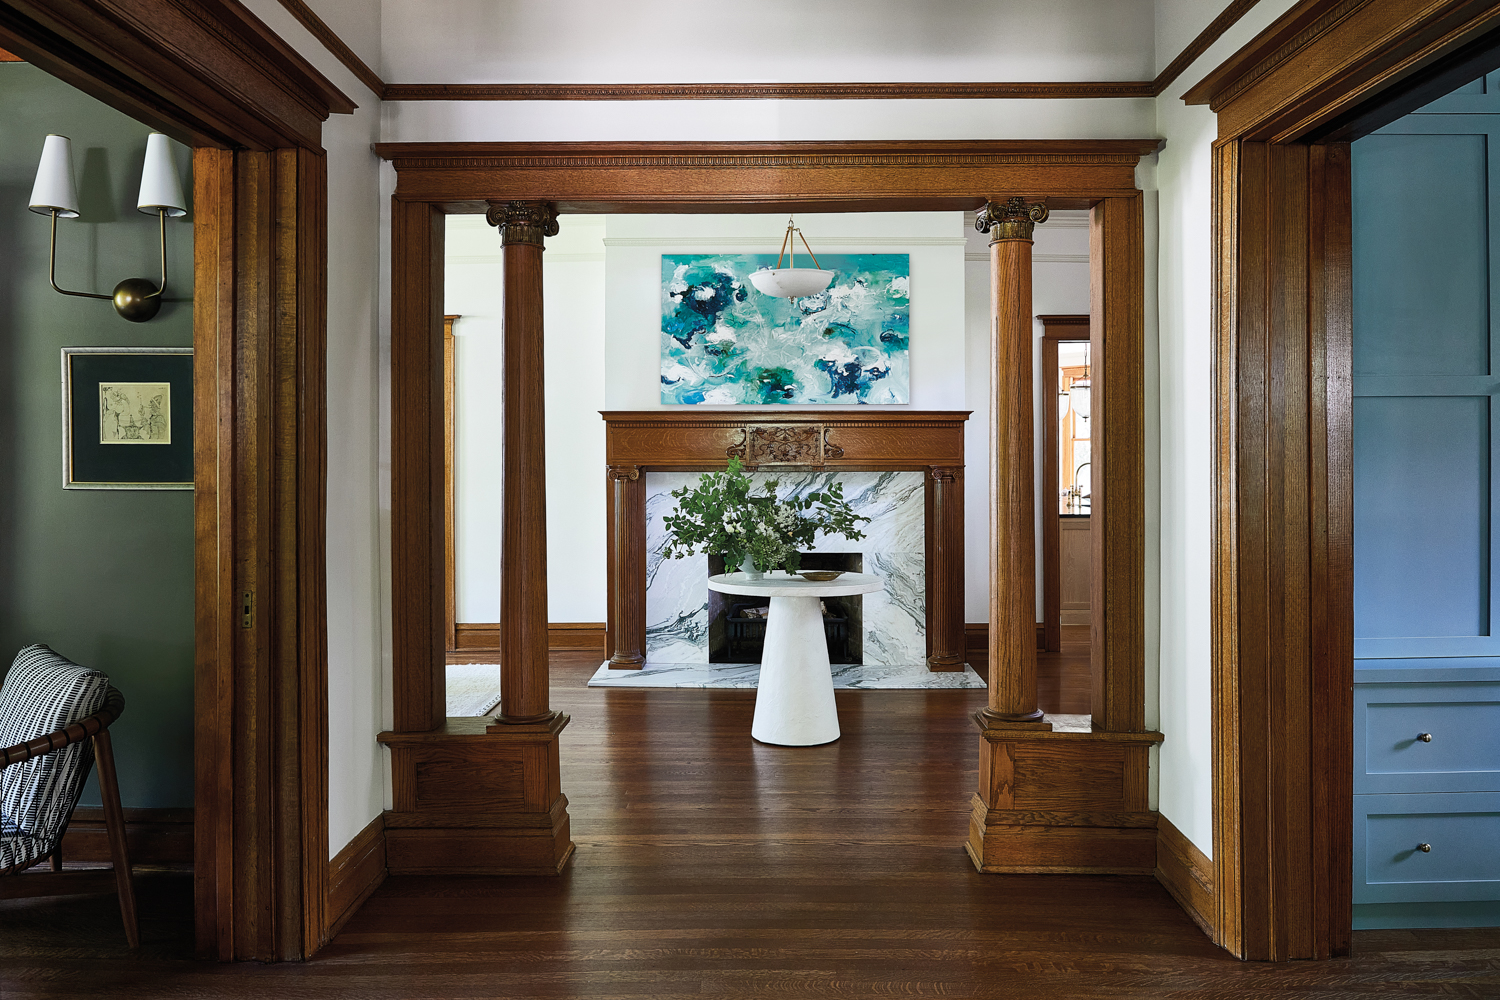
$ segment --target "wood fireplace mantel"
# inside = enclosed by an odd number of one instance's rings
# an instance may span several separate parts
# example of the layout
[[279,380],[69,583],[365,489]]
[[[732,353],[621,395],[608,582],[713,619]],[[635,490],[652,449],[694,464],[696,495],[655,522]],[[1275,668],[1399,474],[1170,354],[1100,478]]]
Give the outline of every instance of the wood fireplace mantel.
[[821,469],[851,471],[917,471],[925,473],[927,659],[930,670],[961,671],[964,665],[963,583],[964,579],[963,434],[969,411],[901,411],[852,406],[849,411],[821,410],[779,411],[606,411],[607,510],[610,557],[607,638],[611,668],[640,668],[645,662],[646,515],[644,471],[706,471],[725,467],[730,458],[738,458],[750,469]]

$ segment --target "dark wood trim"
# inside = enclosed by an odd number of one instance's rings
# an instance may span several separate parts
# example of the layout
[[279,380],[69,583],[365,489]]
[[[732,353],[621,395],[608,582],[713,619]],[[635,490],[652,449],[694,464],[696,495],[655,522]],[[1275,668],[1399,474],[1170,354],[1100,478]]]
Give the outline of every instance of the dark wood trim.
[[1199,927],[1212,939],[1215,910],[1214,889],[1214,867],[1212,861],[1175,827],[1164,815],[1158,819],[1155,876]]
[[1500,26],[1500,8],[1484,0],[1431,0],[1417,5],[1407,0],[1303,0],[1183,95],[1187,104],[1208,104],[1217,115],[1219,137],[1284,142],[1302,138],[1432,66],[1454,56]]
[[1153,94],[1158,97],[1217,40],[1252,9],[1260,0],[1233,0],[1230,4],[1183,49],[1158,75],[1153,82]]
[[[191,865],[193,861],[193,809],[149,808],[123,809],[128,852],[132,865]],[[79,806],[74,809],[62,843],[63,856],[67,862],[110,862],[111,854],[106,832],[104,811],[101,807]]]
[[386,101],[617,101],[708,100],[893,100],[932,99],[955,100],[1151,98],[1157,95],[1153,81],[1112,81],[1090,82],[1045,81],[1039,82],[846,82],[728,83],[593,83],[387,84],[382,95]]
[[442,318],[445,222],[443,214],[429,204],[393,200],[392,242],[400,254],[392,259],[392,287],[403,290],[393,298],[392,381],[392,497],[393,719],[396,732],[426,731],[440,726],[446,715],[444,659],[444,593],[445,555]]
[[24,61],[22,58],[0,48],[0,62],[20,62]]
[[548,623],[549,649],[560,650],[597,650],[602,653],[606,648],[605,638],[606,624],[602,622],[590,622],[586,623]]
[[[447,648],[446,663],[500,663],[500,627],[498,623],[456,623],[456,644]],[[606,652],[606,623],[548,623],[549,650],[596,650],[603,656]]]
[[280,0],[281,4],[341,63],[378,98],[384,98],[386,86],[377,74],[302,0]]
[[458,649],[456,634],[456,496],[455,491],[456,459],[456,343],[453,333],[454,323],[461,317],[455,314],[443,316],[444,441],[444,490],[445,500],[444,621],[446,647],[449,651]]
[[263,151],[288,145],[321,150],[321,125],[330,113],[351,113],[357,105],[236,0],[11,0],[0,9],[0,45],[105,103],[192,146],[246,147]]
[[[984,675],[988,651],[988,623],[964,623],[964,647],[967,660],[979,674]],[[1045,624],[1040,622],[1036,624],[1037,648],[1039,652],[1047,651],[1046,646]]]
[[291,148],[271,153],[201,148],[195,152],[195,508],[197,596],[195,702],[196,734],[195,906],[200,954],[225,959],[287,960],[304,957],[321,944],[327,851],[327,785],[324,329],[326,296],[326,163],[319,153]]
[[1233,142],[1221,144],[1216,153],[1221,219],[1219,250],[1218,422],[1215,719],[1216,803],[1215,850],[1219,943],[1241,957],[1284,960],[1347,954],[1351,928],[1352,689],[1353,675],[1348,333],[1350,310],[1349,146]]
[[1046,409],[1049,401],[1056,407],[1051,392],[1058,382],[1058,342],[1089,341],[1089,315],[1040,315],[1036,318],[1042,322],[1041,367],[1045,394],[1043,402],[1043,444],[1041,494],[1043,499],[1042,538],[1043,563],[1042,568],[1044,642],[1037,648],[1048,651],[1058,651],[1061,647],[1060,532],[1057,516],[1057,498],[1060,493],[1059,451],[1060,447],[1058,420],[1053,411]]
[[1095,729],[1138,733],[1145,728],[1145,409],[1144,372],[1145,332],[1143,303],[1138,297],[1144,282],[1144,227],[1142,198],[1107,198],[1095,205],[1091,213],[1090,266],[1091,270],[1090,355],[1094,371],[1090,405],[1094,418],[1091,429],[1091,529],[1092,540],[1091,607],[1092,716]]
[[1102,196],[1135,196],[1135,168],[1141,156],[1159,149],[1159,139],[1125,140],[1045,140],[825,142],[381,143],[374,150],[397,167],[397,200],[430,202],[449,211],[483,213],[490,201],[549,200],[563,212],[668,212],[972,210],[984,205],[988,192],[1015,192],[1059,208],[1086,208]]
[[385,816],[378,815],[329,862],[326,940],[332,940],[347,921],[380,885],[387,876],[385,832]]

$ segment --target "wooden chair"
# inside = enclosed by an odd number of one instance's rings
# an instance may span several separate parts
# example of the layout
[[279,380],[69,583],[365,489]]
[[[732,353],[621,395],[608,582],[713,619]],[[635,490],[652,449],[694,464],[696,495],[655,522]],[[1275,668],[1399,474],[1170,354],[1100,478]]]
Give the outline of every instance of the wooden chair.
[[[41,644],[21,650],[0,688],[0,742],[21,741],[0,751],[0,899],[109,891],[107,870],[62,871],[62,840],[94,759],[98,761],[100,790],[113,866],[113,880],[130,949],[138,949],[139,935],[123,817],[108,727],[123,713],[124,699],[103,674],[73,663]],[[45,858],[51,858],[51,873],[27,872]]]

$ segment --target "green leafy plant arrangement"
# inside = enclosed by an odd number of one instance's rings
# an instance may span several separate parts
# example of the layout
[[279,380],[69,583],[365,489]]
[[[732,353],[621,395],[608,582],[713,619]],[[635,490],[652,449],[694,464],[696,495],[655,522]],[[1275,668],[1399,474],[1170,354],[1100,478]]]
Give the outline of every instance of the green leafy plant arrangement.
[[702,474],[697,485],[673,491],[672,496],[678,500],[678,511],[663,520],[669,535],[662,554],[669,558],[682,558],[702,552],[723,556],[726,572],[735,572],[744,567],[763,572],[782,566],[794,574],[800,567],[800,549],[810,548],[818,532],[859,540],[865,536],[858,526],[871,519],[854,513],[844,498],[842,484],[834,482],[824,488],[778,499],[779,480],[768,480],[765,485],[766,493],[757,493],[739,458],[731,458],[726,471]]

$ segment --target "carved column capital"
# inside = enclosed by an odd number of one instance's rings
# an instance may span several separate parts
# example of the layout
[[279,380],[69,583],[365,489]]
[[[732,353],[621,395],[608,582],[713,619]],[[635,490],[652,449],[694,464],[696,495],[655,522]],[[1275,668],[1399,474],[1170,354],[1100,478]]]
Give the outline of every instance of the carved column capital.
[[637,481],[640,476],[640,467],[632,465],[607,466],[607,476],[610,481]]
[[544,247],[543,237],[554,236],[559,232],[558,215],[555,206],[545,202],[510,201],[506,202],[491,202],[486,215],[487,222],[500,230],[503,245],[523,244]]
[[976,216],[975,227],[978,232],[991,234],[991,244],[1011,240],[1031,241],[1035,224],[1044,223],[1049,216],[1049,211],[1043,203],[1027,204],[1021,197],[1012,197],[1002,207],[988,201]]
[[929,477],[935,482],[952,482],[956,481],[960,469],[956,467],[940,466],[929,466],[928,471]]

